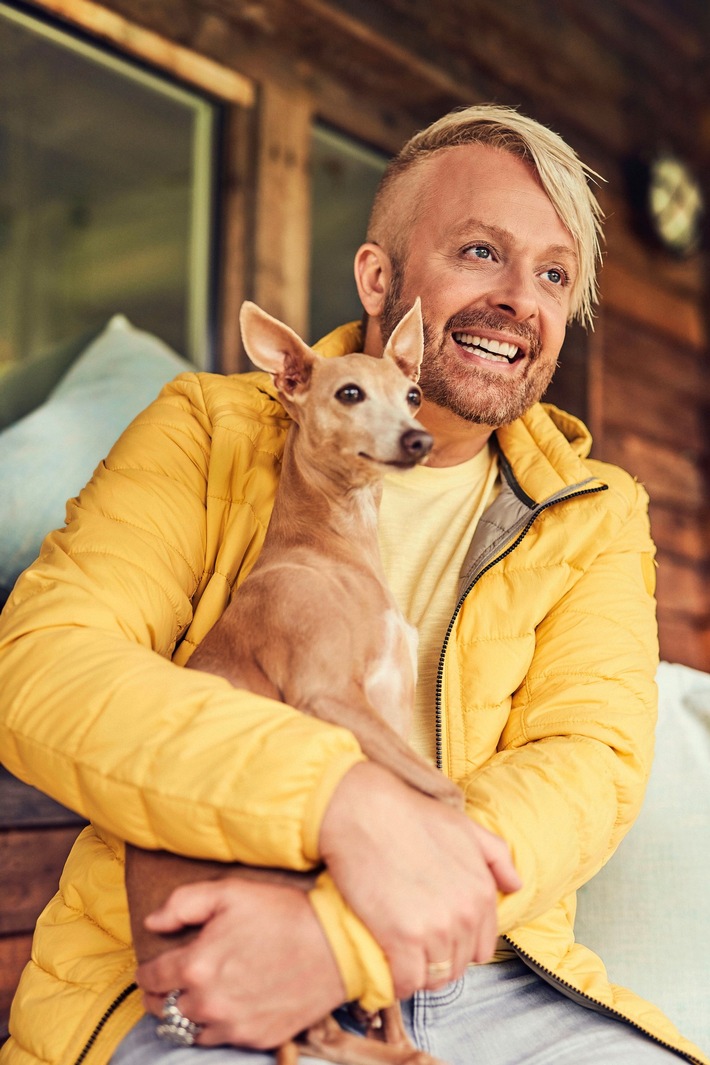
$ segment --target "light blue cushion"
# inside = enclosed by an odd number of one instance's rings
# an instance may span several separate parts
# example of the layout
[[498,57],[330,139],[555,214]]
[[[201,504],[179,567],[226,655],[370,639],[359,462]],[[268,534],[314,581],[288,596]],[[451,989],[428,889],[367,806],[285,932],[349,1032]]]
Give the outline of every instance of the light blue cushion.
[[664,1010],[686,1037],[710,1054],[710,675],[677,664],[661,663],[658,673],[659,711],[655,761],[644,806],[634,827],[605,868],[579,892],[576,933],[578,939],[602,956],[612,980],[637,992]]
[[156,397],[162,386],[178,374],[193,367],[156,338],[136,328],[122,315],[116,315],[71,366],[42,405],[0,433],[0,491],[3,502],[0,512],[0,589],[9,590],[22,570],[35,559],[46,534],[64,523],[66,501],[78,493],[129,422]]

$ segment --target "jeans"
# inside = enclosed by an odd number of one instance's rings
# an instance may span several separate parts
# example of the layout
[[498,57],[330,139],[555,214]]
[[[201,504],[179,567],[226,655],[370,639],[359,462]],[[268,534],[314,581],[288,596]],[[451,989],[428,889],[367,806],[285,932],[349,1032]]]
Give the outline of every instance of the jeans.
[[[465,976],[437,992],[421,992],[402,1004],[405,1026],[416,1045],[451,1065],[648,1065],[670,1065],[681,1058],[627,1024],[581,1006],[545,982],[517,958],[482,966],[469,966]],[[274,1056],[268,1053],[231,1048],[176,1048],[154,1036],[157,1019],[146,1015],[116,1049],[109,1065],[274,1065]],[[302,1065],[317,1065],[314,1059],[300,1058]]]

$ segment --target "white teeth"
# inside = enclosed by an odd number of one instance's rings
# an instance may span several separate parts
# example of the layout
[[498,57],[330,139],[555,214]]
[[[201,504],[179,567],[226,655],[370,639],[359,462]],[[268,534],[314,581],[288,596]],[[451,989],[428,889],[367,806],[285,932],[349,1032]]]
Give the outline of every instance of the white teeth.
[[490,339],[466,333],[455,333],[454,340],[463,346],[478,349],[477,353],[484,357],[491,356],[496,361],[511,361],[518,353],[518,347],[510,343]]

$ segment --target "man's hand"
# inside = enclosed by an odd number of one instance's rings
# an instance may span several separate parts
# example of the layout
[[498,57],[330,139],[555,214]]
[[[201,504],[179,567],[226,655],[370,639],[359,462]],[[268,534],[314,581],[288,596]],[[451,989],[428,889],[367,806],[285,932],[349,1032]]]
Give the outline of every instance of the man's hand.
[[[320,829],[320,851],[341,893],[383,949],[390,963],[397,997],[406,998],[418,989],[438,987],[461,975],[470,961],[485,962],[494,954],[498,934],[496,909],[497,892],[511,893],[522,886],[504,842],[457,811],[410,788],[386,770],[370,761],[352,767],[334,793]],[[437,973],[427,970],[432,963],[441,963]]]
[[[497,943],[496,892],[513,892],[521,886],[505,843],[459,812],[410,788],[382,767],[366,761],[347,772],[331,799],[320,833],[321,853],[340,891],[382,947],[391,966],[396,995],[404,999],[418,989],[438,987],[462,974],[469,962],[489,960]],[[163,907],[145,921],[152,932],[169,933],[193,925],[203,926],[194,940],[141,966],[137,973],[149,1011],[160,1017],[165,997],[172,989],[182,989],[178,1007],[188,1018],[205,1026],[197,1041],[203,1046],[230,1044],[262,1049],[276,1047],[344,1002],[346,993],[331,951],[305,892],[299,889],[232,878],[177,887]],[[443,963],[434,976],[426,968],[433,963]]]
[[177,887],[162,908],[147,918],[146,925],[152,932],[169,933],[191,925],[204,925],[195,939],[185,946],[168,951],[139,968],[137,978],[148,1010],[160,1017],[165,997],[172,989],[182,989],[178,1006],[187,1018],[205,1026],[196,1043],[205,1046],[228,1044],[267,1050],[282,1044],[309,1025],[316,1023],[344,1001],[346,993],[331,951],[305,892],[298,889],[231,878]]

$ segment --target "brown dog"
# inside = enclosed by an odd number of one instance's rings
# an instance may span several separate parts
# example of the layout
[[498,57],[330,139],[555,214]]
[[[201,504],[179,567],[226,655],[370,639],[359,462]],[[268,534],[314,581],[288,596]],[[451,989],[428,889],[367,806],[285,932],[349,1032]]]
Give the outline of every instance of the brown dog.
[[[223,676],[237,687],[283,701],[321,719],[346,727],[356,736],[364,753],[422,792],[461,808],[461,791],[406,744],[413,704],[416,678],[416,633],[402,616],[385,581],[377,542],[377,512],[386,469],[412,467],[426,457],[434,441],[414,419],[422,396],[416,383],[424,347],[419,299],[393,332],[381,360],[358,353],[328,360],[317,355],[294,332],[252,304],[244,303],[240,318],[245,347],[253,362],[272,374],[283,404],[293,421],[287,437],[278,492],[261,555],[226,610],[192,656],[188,666]],[[163,903],[178,884],[230,875],[284,879],[308,889],[314,881],[311,876],[196,861],[128,848],[126,877],[136,953],[141,963],[167,948],[166,938],[146,933],[144,917]],[[381,1042],[346,1035],[330,1017],[306,1032],[301,1043],[308,1054],[351,1065],[388,1061],[395,1065],[432,1065],[433,1059],[412,1047],[405,1034],[398,1006],[384,1011]],[[280,1062],[294,1060],[293,1044],[279,1050]]]

